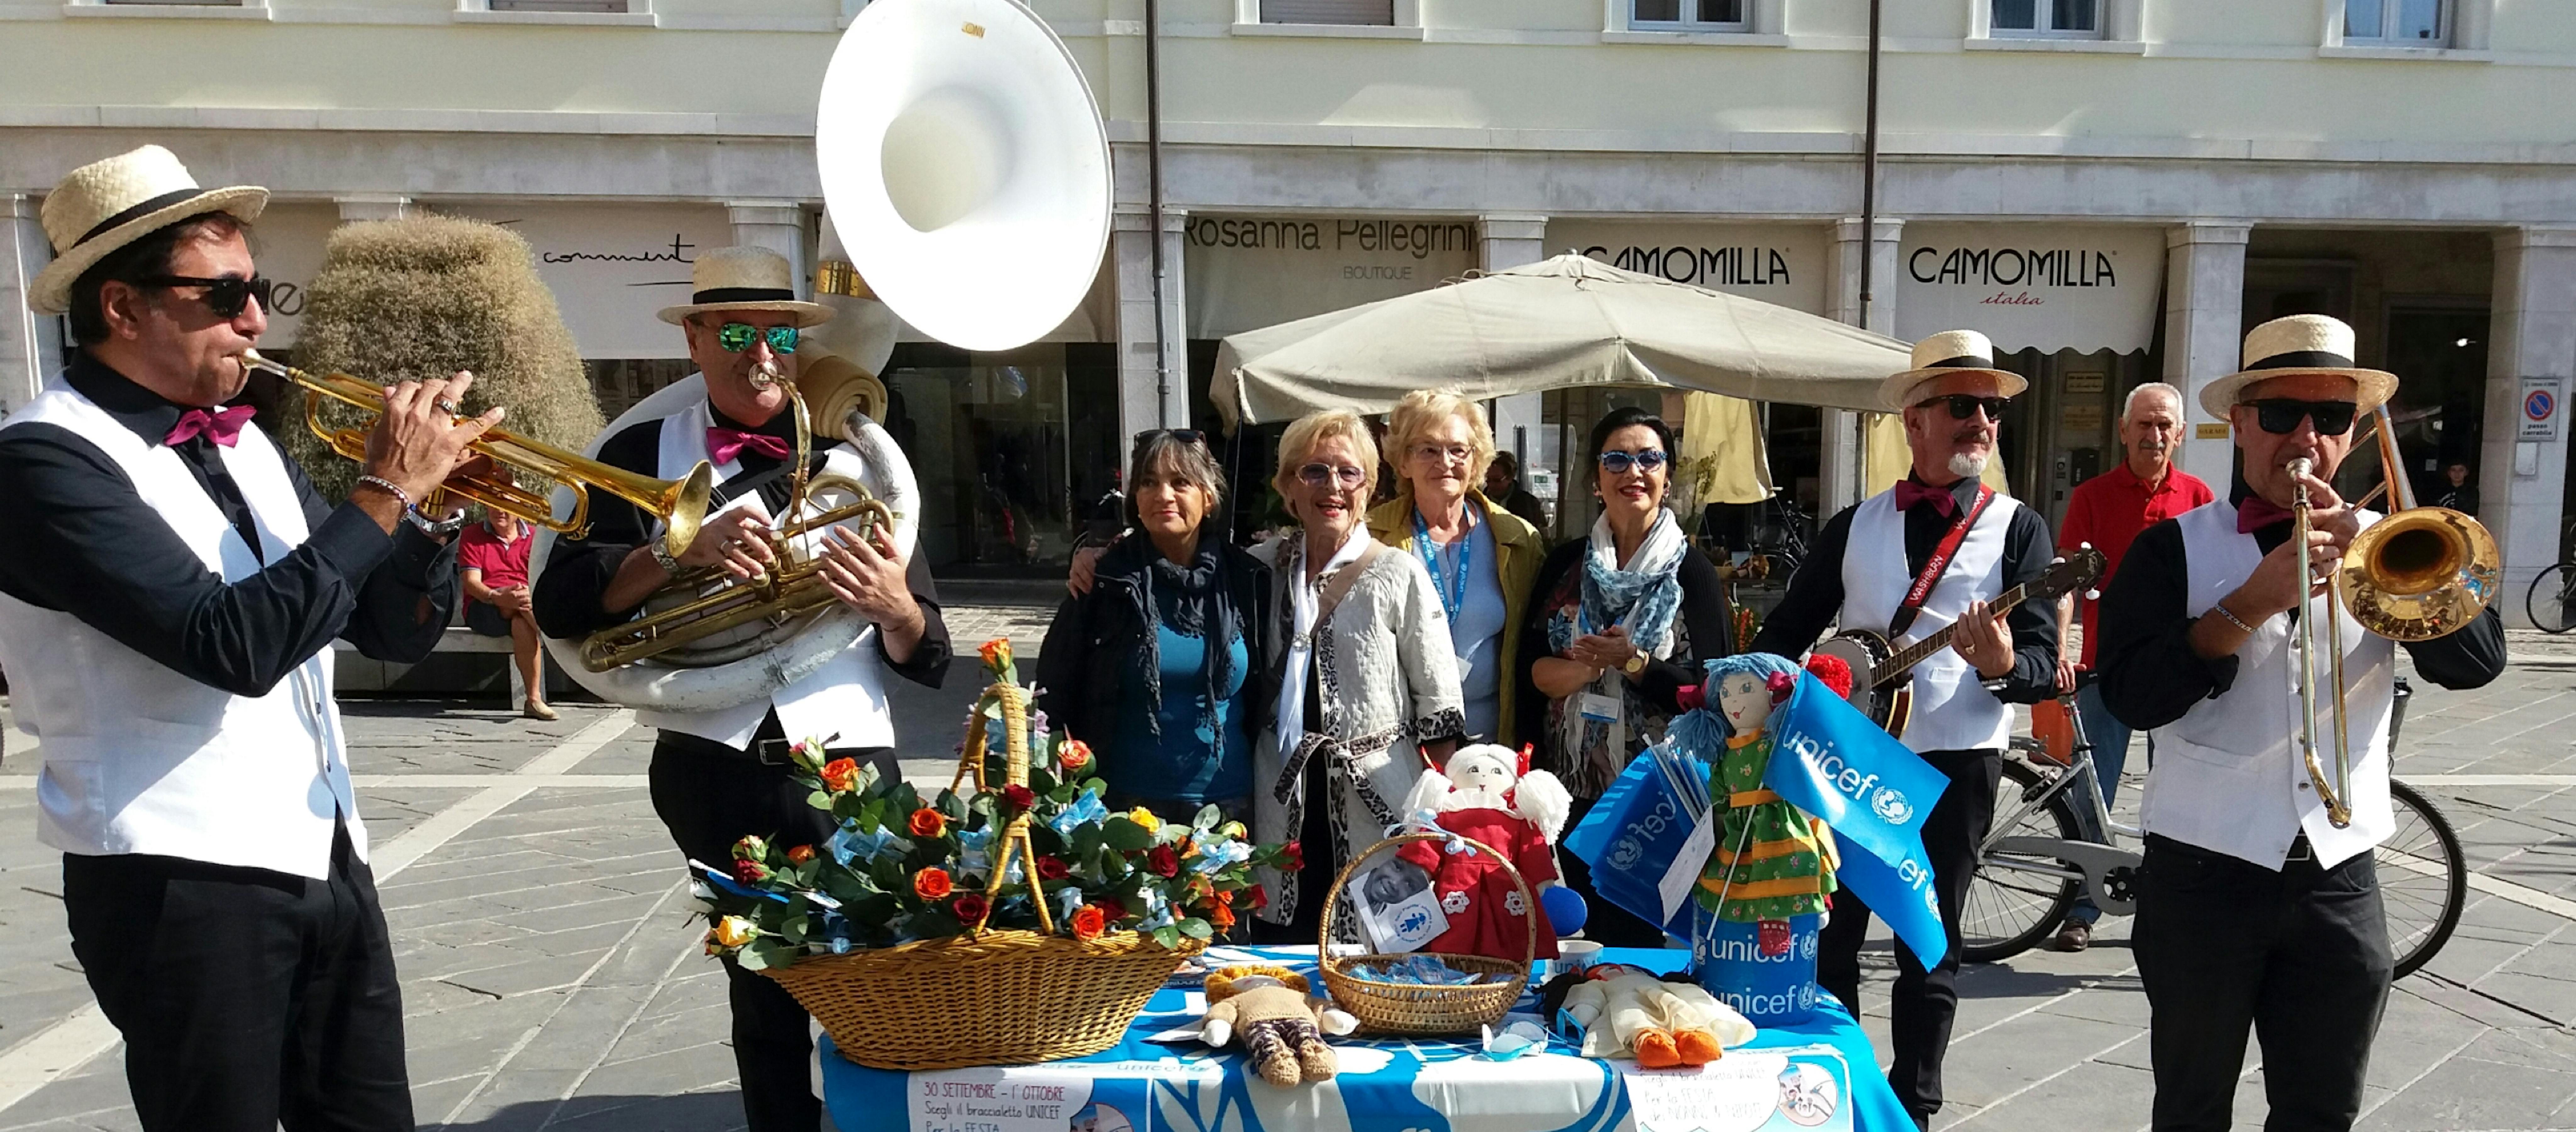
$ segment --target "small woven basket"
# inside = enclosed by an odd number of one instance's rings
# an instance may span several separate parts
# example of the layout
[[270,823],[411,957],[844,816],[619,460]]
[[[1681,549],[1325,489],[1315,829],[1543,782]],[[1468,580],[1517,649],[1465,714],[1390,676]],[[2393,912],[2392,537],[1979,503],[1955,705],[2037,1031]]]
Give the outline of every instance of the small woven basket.
[[[1113,1046],[1183,959],[1204,949],[1204,942],[1185,938],[1178,948],[1166,948],[1139,932],[1114,932],[1086,941],[1055,934],[1046,899],[1035,901],[1045,931],[993,930],[843,954],[804,957],[790,966],[765,969],[824,1027],[842,1056],[864,1066],[896,1070],[925,1070],[1036,1062],[1090,1055]],[[1007,781],[1026,785],[1029,751],[1026,690],[998,682],[985,695],[999,703],[1006,730]],[[984,714],[974,715],[952,790],[971,773],[979,793],[986,790]],[[1031,862],[1024,813],[1004,828],[987,893],[998,891],[1015,851]],[[1033,863],[1025,873],[1037,885]]]
[[1441,1035],[1471,1033],[1500,1019],[1521,997],[1536,955],[1538,907],[1524,878],[1507,857],[1473,838],[1456,838],[1500,863],[1516,885],[1527,908],[1525,958],[1518,963],[1484,956],[1426,952],[1457,970],[1489,976],[1489,982],[1449,986],[1390,983],[1364,979],[1347,972],[1357,965],[1404,961],[1408,955],[1378,954],[1332,956],[1333,922],[1340,895],[1360,865],[1383,851],[1414,842],[1448,842],[1448,835],[1406,834],[1381,841],[1345,864],[1326,895],[1319,927],[1319,968],[1334,1003],[1358,1019],[1362,1032],[1408,1035]]

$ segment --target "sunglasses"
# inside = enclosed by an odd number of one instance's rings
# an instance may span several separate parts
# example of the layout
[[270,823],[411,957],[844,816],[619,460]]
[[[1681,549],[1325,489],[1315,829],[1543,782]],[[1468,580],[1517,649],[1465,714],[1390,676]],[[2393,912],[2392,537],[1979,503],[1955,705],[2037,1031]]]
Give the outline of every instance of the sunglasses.
[[2257,424],[2265,433],[2285,435],[2295,431],[2303,418],[2313,420],[2316,432],[2322,436],[2340,436],[2350,431],[2357,415],[2357,403],[2350,401],[2307,401],[2291,399],[2265,399],[2249,402],[2257,411]]
[[1134,439],[1134,446],[1140,450],[1155,439],[1166,436],[1184,445],[1204,445],[1207,439],[1206,434],[1200,430],[1190,429],[1168,429],[1156,428],[1137,433]]
[[1357,489],[1366,482],[1366,472],[1361,468],[1349,465],[1335,466],[1317,462],[1307,464],[1298,469],[1298,478],[1307,485],[1320,487],[1335,480],[1342,489]]
[[1633,468],[1650,473],[1663,466],[1669,457],[1663,449],[1650,449],[1633,453],[1624,451],[1610,450],[1601,452],[1597,458],[1601,469],[1615,475],[1625,475]]
[[1973,413],[1981,408],[1987,419],[1999,422],[2010,403],[2010,398],[1998,396],[1986,397],[1964,394],[1953,394],[1928,399],[1915,403],[1914,408],[1926,408],[1946,403],[1951,418],[1962,420],[1970,419]]
[[269,309],[273,283],[266,277],[243,278],[235,276],[215,277],[156,276],[138,280],[143,285],[162,287],[198,287],[206,289],[202,299],[214,315],[227,320],[237,318],[250,300],[256,299],[263,309]]
[[799,329],[794,326],[777,326],[764,329],[741,323],[726,323],[718,330],[718,343],[728,353],[740,353],[750,348],[756,339],[765,338],[772,352],[780,354],[794,354],[799,340]]

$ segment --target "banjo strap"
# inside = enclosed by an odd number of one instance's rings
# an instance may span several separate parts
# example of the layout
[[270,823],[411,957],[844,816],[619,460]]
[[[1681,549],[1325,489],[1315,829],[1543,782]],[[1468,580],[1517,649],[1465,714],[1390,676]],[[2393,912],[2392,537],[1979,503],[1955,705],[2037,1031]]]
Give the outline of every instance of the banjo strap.
[[1934,549],[1920,574],[1891,618],[1888,634],[1892,641],[1901,637],[1919,615],[1922,606],[1955,557],[1969,531],[1997,493],[1989,486],[1980,485],[1975,500],[1958,518]]

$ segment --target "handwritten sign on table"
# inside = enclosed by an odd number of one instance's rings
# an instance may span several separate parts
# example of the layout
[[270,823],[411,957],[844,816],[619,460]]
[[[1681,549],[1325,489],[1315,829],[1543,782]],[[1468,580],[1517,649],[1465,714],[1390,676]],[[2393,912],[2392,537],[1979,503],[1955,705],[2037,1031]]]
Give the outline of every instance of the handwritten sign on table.
[[1090,1100],[1094,1078],[1086,1073],[1068,1073],[1026,1068],[968,1068],[957,1070],[913,1073],[910,1080],[909,1115],[911,1132],[1066,1132]]
[[1788,1050],[1736,1051],[1700,1069],[1636,1070],[1621,1073],[1637,1132],[1797,1132],[1807,1129],[1850,1129],[1852,1119],[1846,1104],[1848,1073],[1838,1072],[1840,1055],[1825,1046]]

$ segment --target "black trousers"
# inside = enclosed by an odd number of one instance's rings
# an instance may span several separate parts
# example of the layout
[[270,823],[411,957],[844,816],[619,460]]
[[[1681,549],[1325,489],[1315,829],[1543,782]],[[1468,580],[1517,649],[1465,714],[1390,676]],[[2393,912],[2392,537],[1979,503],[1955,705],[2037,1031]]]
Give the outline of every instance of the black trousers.
[[[1962,908],[1977,865],[1977,847],[1990,829],[2001,770],[2001,752],[1990,750],[1921,752],[1921,757],[1951,780],[1921,828],[1948,945],[1941,963],[1927,969],[1900,941],[1895,950],[1899,966],[1890,1001],[1892,1052],[1888,1081],[1919,1126],[1926,1128],[1942,1104],[1942,1067],[1957,1008],[1956,976],[1960,962]],[[1833,895],[1830,921],[1820,934],[1817,980],[1855,1015],[1861,1011],[1859,956],[1871,917],[1868,906],[1846,888]]]
[[[793,781],[788,768],[689,735],[664,731],[657,742],[648,776],[653,807],[680,849],[691,858],[719,868],[728,866],[732,845],[745,835],[759,835],[781,846],[819,845],[836,830],[830,815],[807,804],[810,789]],[[733,1040],[745,1112],[750,1132],[817,1132],[823,1108],[812,1092],[809,1065],[813,1049],[809,1015],[778,982],[726,960]],[[901,777],[893,750],[885,748],[831,751],[873,765],[888,778]]]
[[74,951],[103,1011],[126,1039],[129,1089],[142,1127],[153,1132],[258,1132],[326,1130],[410,1130],[415,1126],[406,1070],[400,988],[371,870],[356,857],[344,829],[335,839],[328,879],[149,855],[64,856],[64,895]]
[[[2349,1129],[2358,1117],[2370,1048],[2387,999],[2393,966],[2373,853],[2362,853],[2328,870],[2312,858],[2288,861],[2281,872],[2150,834],[2132,944],[2151,1011],[2151,1053],[2155,1079],[2152,1127],[2161,1130],[2230,1128],[2249,1027],[2261,1041],[2270,1132]],[[2309,852],[2304,837],[2291,850],[2295,858]]]

